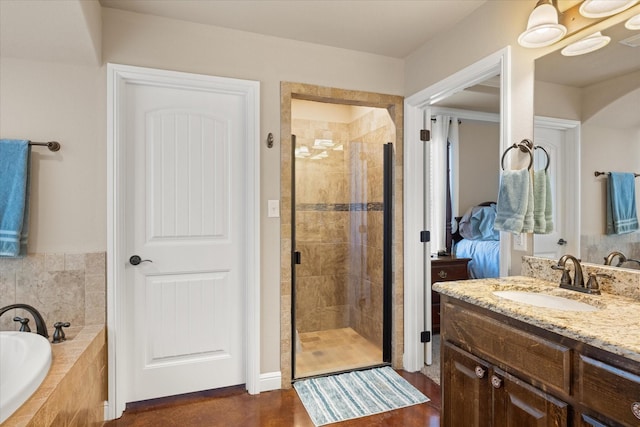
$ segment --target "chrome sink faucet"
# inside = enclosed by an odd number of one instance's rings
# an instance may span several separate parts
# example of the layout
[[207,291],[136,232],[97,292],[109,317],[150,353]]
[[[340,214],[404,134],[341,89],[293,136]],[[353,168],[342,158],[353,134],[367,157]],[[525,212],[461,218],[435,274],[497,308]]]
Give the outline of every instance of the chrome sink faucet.
[[23,309],[29,312],[33,317],[36,324],[37,333],[45,338],[49,337],[46,324],[41,314],[33,307],[29,305],[25,304],[13,304],[0,308],[0,316],[6,312],[13,309]]

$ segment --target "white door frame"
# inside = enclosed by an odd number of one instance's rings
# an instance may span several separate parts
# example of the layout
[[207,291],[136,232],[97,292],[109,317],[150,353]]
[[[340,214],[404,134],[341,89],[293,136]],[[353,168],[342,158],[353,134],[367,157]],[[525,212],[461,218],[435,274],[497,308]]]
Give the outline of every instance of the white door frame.
[[[580,205],[581,203],[581,189],[580,185],[581,167],[581,122],[574,120],[556,118],[540,116],[534,116],[534,144],[535,142],[535,128],[543,128],[560,130],[565,132],[566,140],[565,139],[566,146],[563,165],[564,177],[564,187],[565,193],[563,209],[567,218],[573,219],[565,222],[565,232],[568,242],[564,252],[572,254],[580,259],[581,237],[580,229],[581,225]],[[532,252],[535,253],[535,245]]]
[[[403,363],[405,371],[414,372],[420,370],[424,364],[424,345],[419,341],[420,333],[429,325],[425,324],[425,311],[430,310],[431,292],[430,276],[431,272],[430,259],[424,255],[430,251],[430,244],[419,243],[419,234],[429,219],[417,206],[425,206],[424,185],[428,190],[429,182],[423,182],[424,169],[423,164],[424,155],[423,144],[419,139],[419,132],[422,127],[423,109],[440,100],[499,73],[501,85],[500,106],[500,148],[504,151],[511,140],[511,56],[510,47],[508,46],[437,83],[405,99],[404,108],[405,121],[404,162],[404,281],[405,285],[404,296],[405,313],[404,320],[404,348]],[[500,275],[506,277],[511,260],[511,243],[509,238],[504,238],[501,232],[500,252]],[[430,316],[427,316],[426,322],[430,323]],[[499,158],[495,166],[499,169]]]
[[128,373],[126,345],[121,331],[130,326],[123,323],[123,309],[125,305],[123,287],[127,286],[124,269],[128,255],[125,250],[124,224],[125,212],[125,187],[124,128],[123,111],[125,86],[129,83],[170,86],[198,90],[223,90],[244,96],[247,123],[246,158],[243,159],[247,192],[245,199],[248,219],[244,244],[248,249],[244,260],[248,282],[244,284],[246,298],[244,310],[246,314],[246,330],[242,331],[245,337],[246,361],[245,375],[247,391],[251,394],[259,394],[260,366],[260,188],[259,180],[260,172],[259,142],[260,82],[114,64],[108,63],[107,68],[107,335],[108,357],[108,398],[105,419],[115,419],[122,415],[126,402],[125,377]]

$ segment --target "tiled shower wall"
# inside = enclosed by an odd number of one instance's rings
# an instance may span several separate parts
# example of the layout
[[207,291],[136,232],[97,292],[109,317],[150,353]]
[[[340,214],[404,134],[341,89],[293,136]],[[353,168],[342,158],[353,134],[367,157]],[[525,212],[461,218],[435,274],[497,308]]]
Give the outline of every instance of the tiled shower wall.
[[298,145],[312,146],[315,138],[330,139],[337,145],[343,144],[343,151],[327,150],[329,157],[319,160],[296,158],[296,249],[302,253],[302,264],[296,269],[296,327],[299,332],[305,332],[345,327],[349,326],[365,337],[382,346],[382,207],[383,185],[382,144],[396,139],[392,120],[386,110],[377,109],[370,112],[348,124],[296,119],[292,121],[292,131],[296,136]]
[[[307,332],[345,327],[349,326],[349,311],[347,305],[347,264],[349,229],[349,217],[348,206],[349,200],[348,185],[349,179],[345,164],[349,141],[348,128],[346,124],[299,119],[293,119],[292,124],[292,131],[296,136],[296,145],[312,147],[315,139],[331,139],[336,145],[343,144],[344,151],[327,150],[328,157],[320,160],[314,160],[310,158],[295,158],[296,232],[296,250],[301,252],[302,262],[296,269],[296,328],[298,332]],[[310,148],[313,155],[319,152]]]
[[[86,325],[105,325],[106,301],[106,255],[103,251],[95,253],[42,253],[30,254],[26,257],[17,259],[0,258],[0,308],[17,302],[30,305],[40,312],[48,326],[49,332],[53,333],[53,324],[59,321],[70,322],[73,327],[80,327]],[[15,314],[11,311],[0,317],[0,330],[11,330],[18,329],[19,325],[12,320],[14,315],[25,316],[26,312],[18,310]],[[32,318],[29,325],[35,332],[35,323]]]
[[351,273],[349,291],[350,326],[361,335],[382,347],[383,279],[383,168],[383,144],[395,141],[395,127],[387,110],[375,109],[349,124],[349,134],[353,142],[351,146],[350,169],[352,196],[354,202],[366,204],[367,211],[355,210],[351,212]]

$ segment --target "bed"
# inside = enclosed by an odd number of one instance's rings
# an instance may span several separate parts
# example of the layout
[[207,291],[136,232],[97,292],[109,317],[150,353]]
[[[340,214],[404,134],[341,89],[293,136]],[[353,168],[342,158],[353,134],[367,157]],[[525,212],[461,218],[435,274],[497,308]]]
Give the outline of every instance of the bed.
[[496,202],[484,202],[469,209],[464,216],[456,218],[458,225],[456,232],[452,236],[454,241],[453,252],[456,257],[472,259],[468,265],[470,279],[499,277],[499,254],[500,250],[499,233],[493,226],[496,216]]

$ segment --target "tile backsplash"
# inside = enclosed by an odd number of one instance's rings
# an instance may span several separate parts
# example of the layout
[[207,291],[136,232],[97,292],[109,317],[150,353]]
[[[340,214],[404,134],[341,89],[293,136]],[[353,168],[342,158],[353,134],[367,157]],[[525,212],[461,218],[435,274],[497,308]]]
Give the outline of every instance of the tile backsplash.
[[[103,251],[93,253],[36,253],[20,259],[0,258],[0,308],[17,302],[30,305],[40,312],[48,327],[50,335],[53,331],[53,324],[58,321],[69,322],[75,327],[90,325],[101,325],[105,323],[106,303],[106,255]],[[0,318],[0,330],[11,330],[18,329],[19,325],[11,319],[16,315],[24,317],[26,312],[19,310],[15,313],[8,312]],[[32,318],[29,325],[35,332],[35,323]]]

